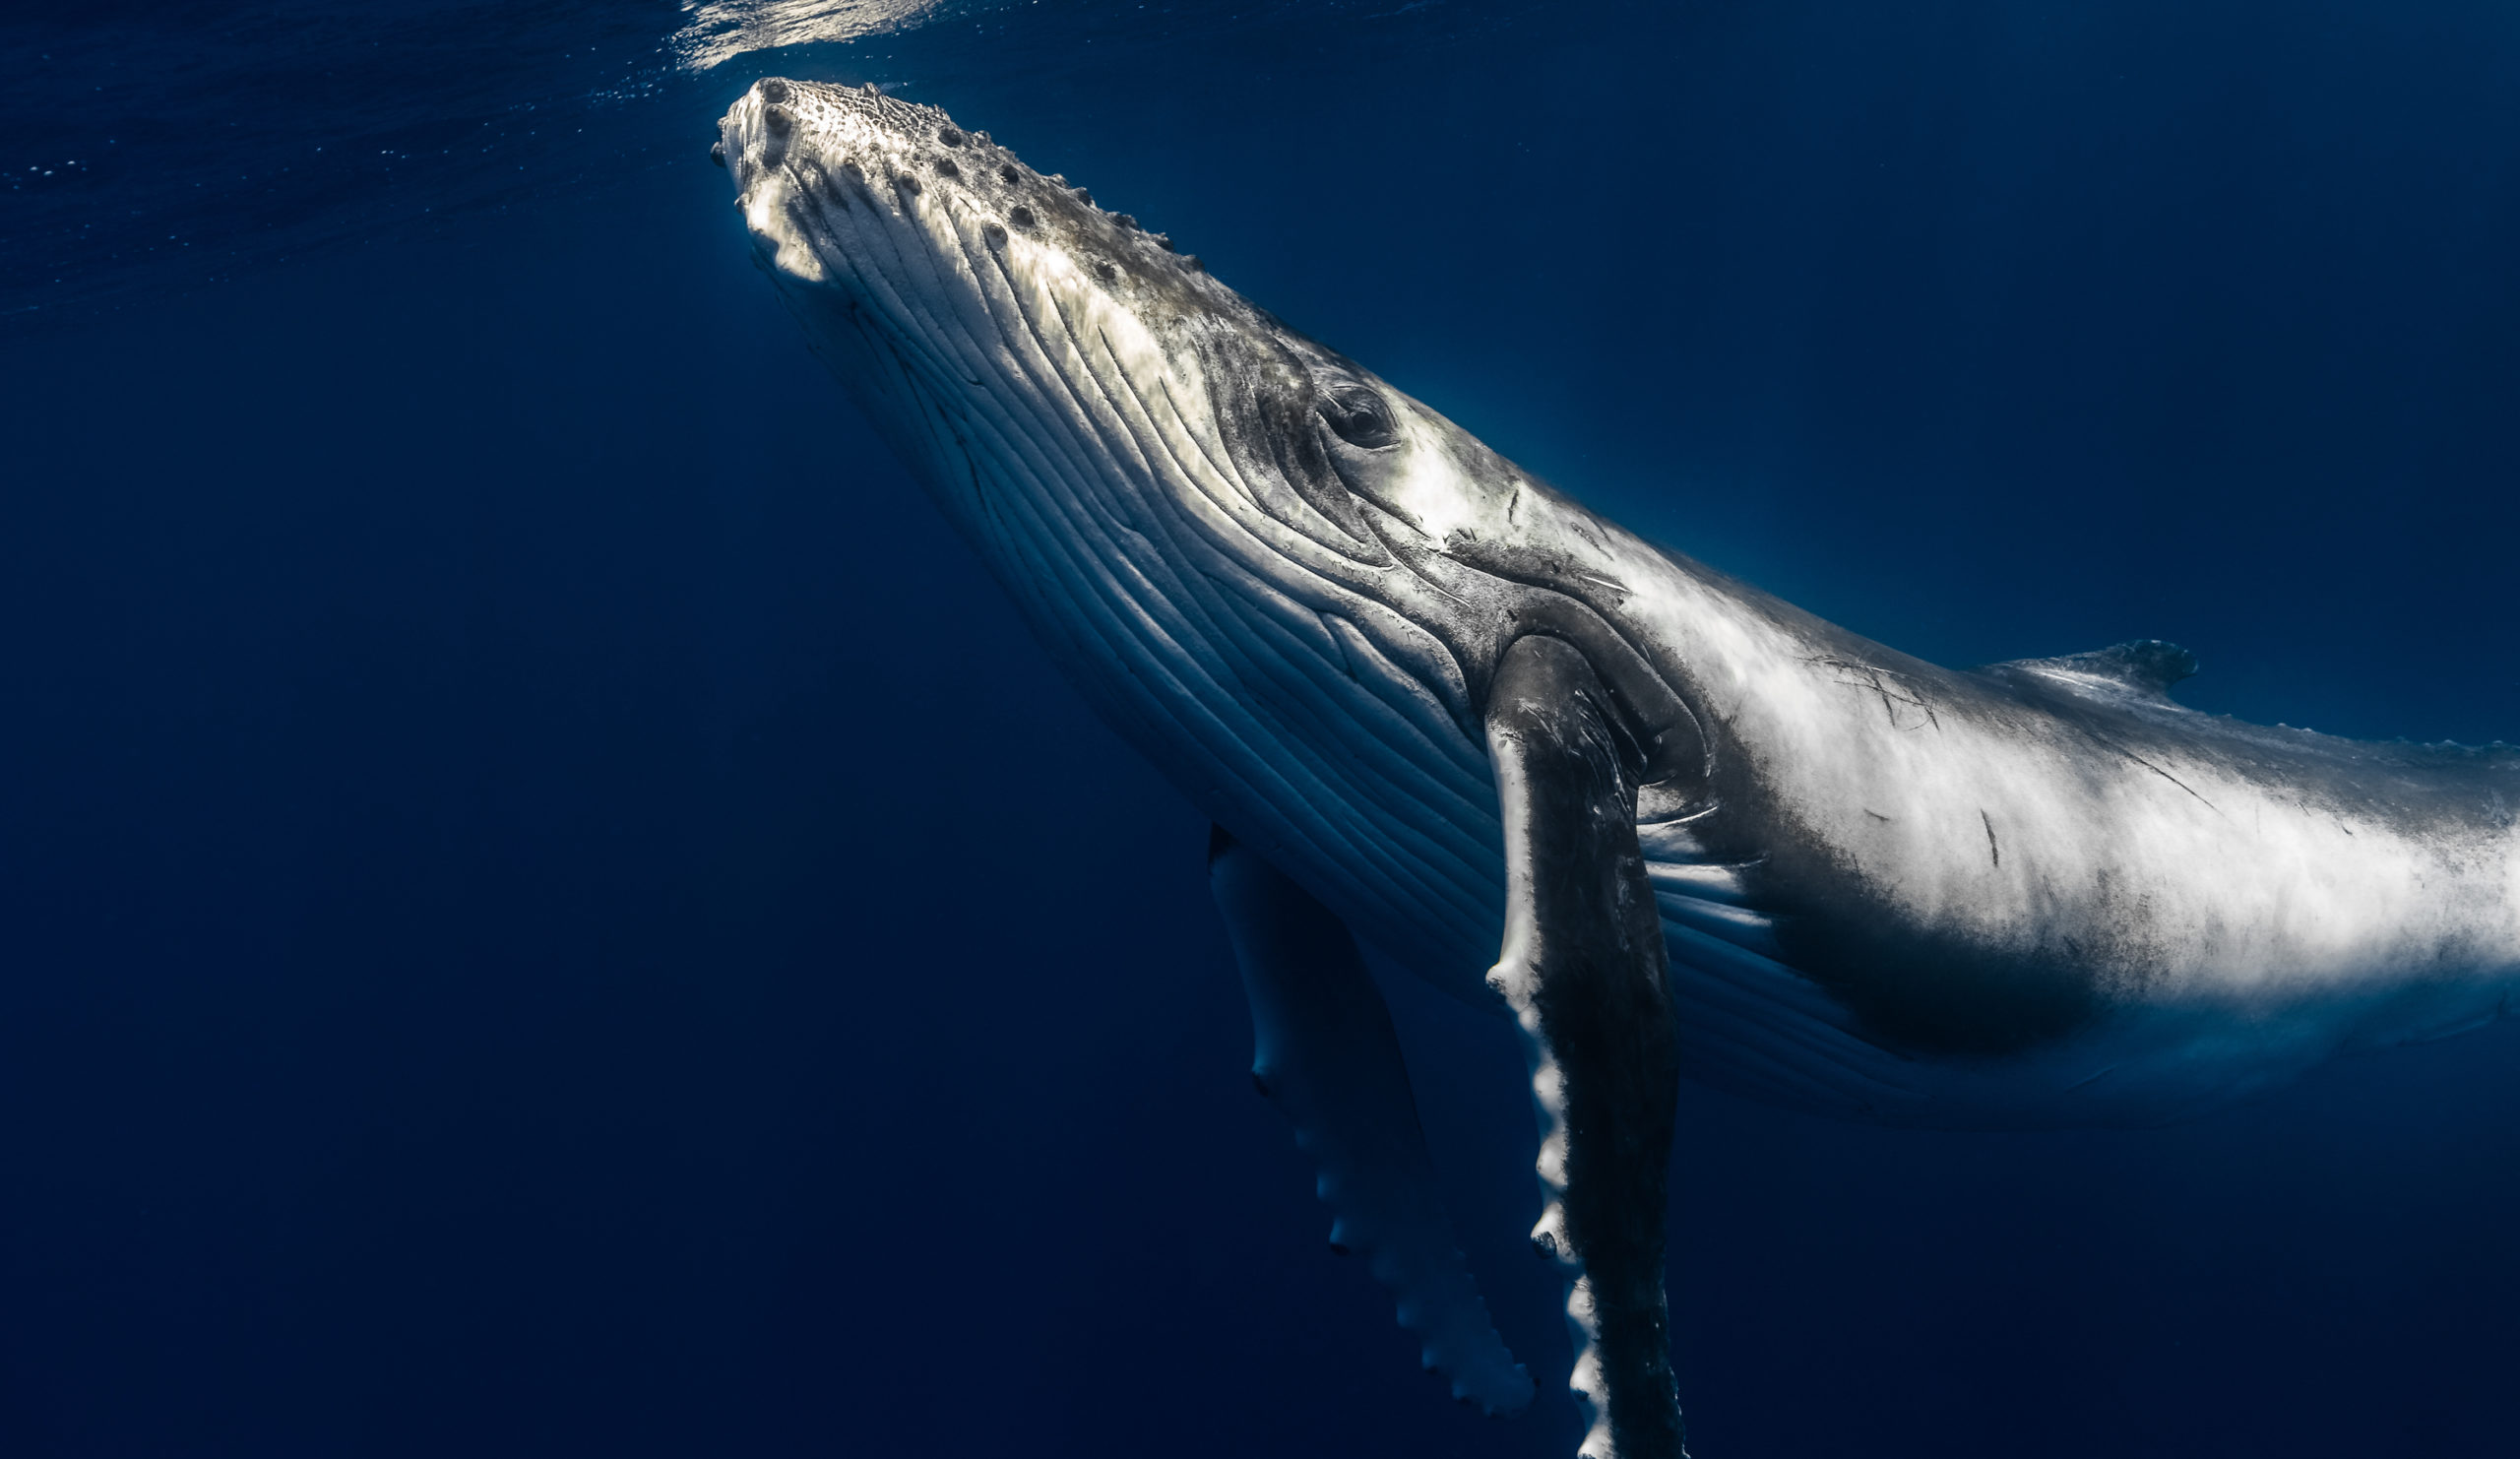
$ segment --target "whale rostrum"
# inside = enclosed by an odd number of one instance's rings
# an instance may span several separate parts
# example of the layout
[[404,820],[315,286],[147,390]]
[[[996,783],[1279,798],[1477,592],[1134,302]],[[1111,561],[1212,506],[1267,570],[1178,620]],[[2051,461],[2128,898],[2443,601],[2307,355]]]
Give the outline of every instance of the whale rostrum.
[[1565,1279],[1586,1456],[1658,1459],[1682,1453],[1662,1269],[1676,1076],[1840,1117],[1970,1128],[2159,1122],[2222,1105],[2340,1053],[2472,1029],[2505,1012],[2520,966],[2520,755],[2506,748],[2365,743],[2198,714],[2168,697],[2195,661],[2158,641],[1958,671],[1869,642],[1600,519],[1364,368],[1252,306],[1165,239],[935,110],[853,88],[768,79],[725,113],[718,142],[757,257],[811,343],[1001,581],[1070,679],[1218,825],[1210,873],[1255,1014],[1257,1082],[1318,1163],[1337,1246],[1366,1258],[1456,1396],[1501,1414],[1522,1408],[1531,1384],[1496,1336],[1444,1217],[1399,1047],[1357,942],[1521,1029],[1541,1123],[1542,1215],[1532,1244]]

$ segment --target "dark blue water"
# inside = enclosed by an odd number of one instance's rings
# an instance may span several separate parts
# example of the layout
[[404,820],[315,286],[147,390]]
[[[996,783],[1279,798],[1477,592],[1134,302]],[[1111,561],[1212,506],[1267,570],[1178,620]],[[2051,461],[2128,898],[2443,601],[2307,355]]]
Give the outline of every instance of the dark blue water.
[[[859,37],[697,65],[723,37],[672,6],[203,4],[0,19],[0,1454],[25,1455],[1567,1454],[1556,1284],[1528,1258],[1530,1122],[1510,1033],[1406,983],[1390,988],[1460,1222],[1509,1339],[1548,1381],[1532,1416],[1490,1424],[1444,1404],[1365,1273],[1329,1255],[1308,1170],[1247,1082],[1245,1014],[1201,872],[1205,825],[1066,692],[988,581],[815,367],[759,277],[705,147],[721,109],[760,73],[898,83],[1194,246],[1217,274],[1620,519],[1898,647],[1955,665],[2166,635],[2204,659],[2189,703],[2345,733],[2488,740],[2520,730],[2513,552],[2520,509],[2520,15],[2504,4],[2242,3],[950,5]],[[1683,1398],[1703,1457],[2504,1454],[2520,1299],[2520,1029],[2338,1066],[2241,1110],[2172,1130],[2005,1137],[1870,1131],[1685,1091],[1672,1247]]]

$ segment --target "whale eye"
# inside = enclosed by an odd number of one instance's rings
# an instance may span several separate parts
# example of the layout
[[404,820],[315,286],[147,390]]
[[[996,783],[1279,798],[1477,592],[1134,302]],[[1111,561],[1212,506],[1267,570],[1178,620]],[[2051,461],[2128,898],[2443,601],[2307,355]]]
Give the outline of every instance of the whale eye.
[[1381,449],[1398,443],[1398,425],[1382,397],[1368,387],[1353,382],[1344,382],[1324,390],[1315,408],[1334,433],[1349,444],[1363,449]]

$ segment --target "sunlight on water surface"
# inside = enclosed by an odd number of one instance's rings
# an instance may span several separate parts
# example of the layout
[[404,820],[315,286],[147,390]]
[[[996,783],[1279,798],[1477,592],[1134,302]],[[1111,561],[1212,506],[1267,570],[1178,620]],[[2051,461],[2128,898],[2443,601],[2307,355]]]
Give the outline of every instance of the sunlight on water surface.
[[687,68],[705,72],[740,55],[761,50],[810,43],[847,41],[899,31],[920,23],[946,8],[947,0],[687,0],[683,7],[689,23],[673,36],[673,49]]

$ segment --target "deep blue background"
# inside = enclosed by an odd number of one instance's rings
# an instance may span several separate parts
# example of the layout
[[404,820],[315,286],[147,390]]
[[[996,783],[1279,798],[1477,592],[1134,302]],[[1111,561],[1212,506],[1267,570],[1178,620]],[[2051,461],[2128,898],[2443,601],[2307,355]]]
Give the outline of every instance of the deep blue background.
[[[1363,1272],[1328,1257],[1307,1170],[1245,1080],[1245,1016],[1200,873],[1204,825],[1067,693],[990,584],[807,357],[746,251],[706,144],[715,114],[758,73],[896,81],[1194,247],[1218,274],[1625,522],[1901,648],[1955,665],[2167,635],[2201,653],[2191,704],[2354,734],[2488,739],[2520,729],[2512,560],[2520,510],[2520,14],[2499,3],[1870,3],[1654,6],[964,7],[906,34],[676,72],[672,6],[145,8],[3,27],[17,174],[113,136],[110,166],[11,185],[0,457],[0,1451],[12,1455],[1569,1453],[1555,1290],[1527,1255],[1530,1125],[1510,1033],[1405,983],[1391,989],[1473,1260],[1546,1396],[1531,1418],[1494,1425],[1444,1405]],[[2506,1452],[2520,1304],[2520,1029],[2334,1067],[2276,1099],[2174,1130],[2005,1137],[1867,1131],[1685,1091],[1672,1273],[1684,1396],[1701,1455],[2478,1455]],[[511,151],[298,171],[317,144],[468,133],[493,117]]]

